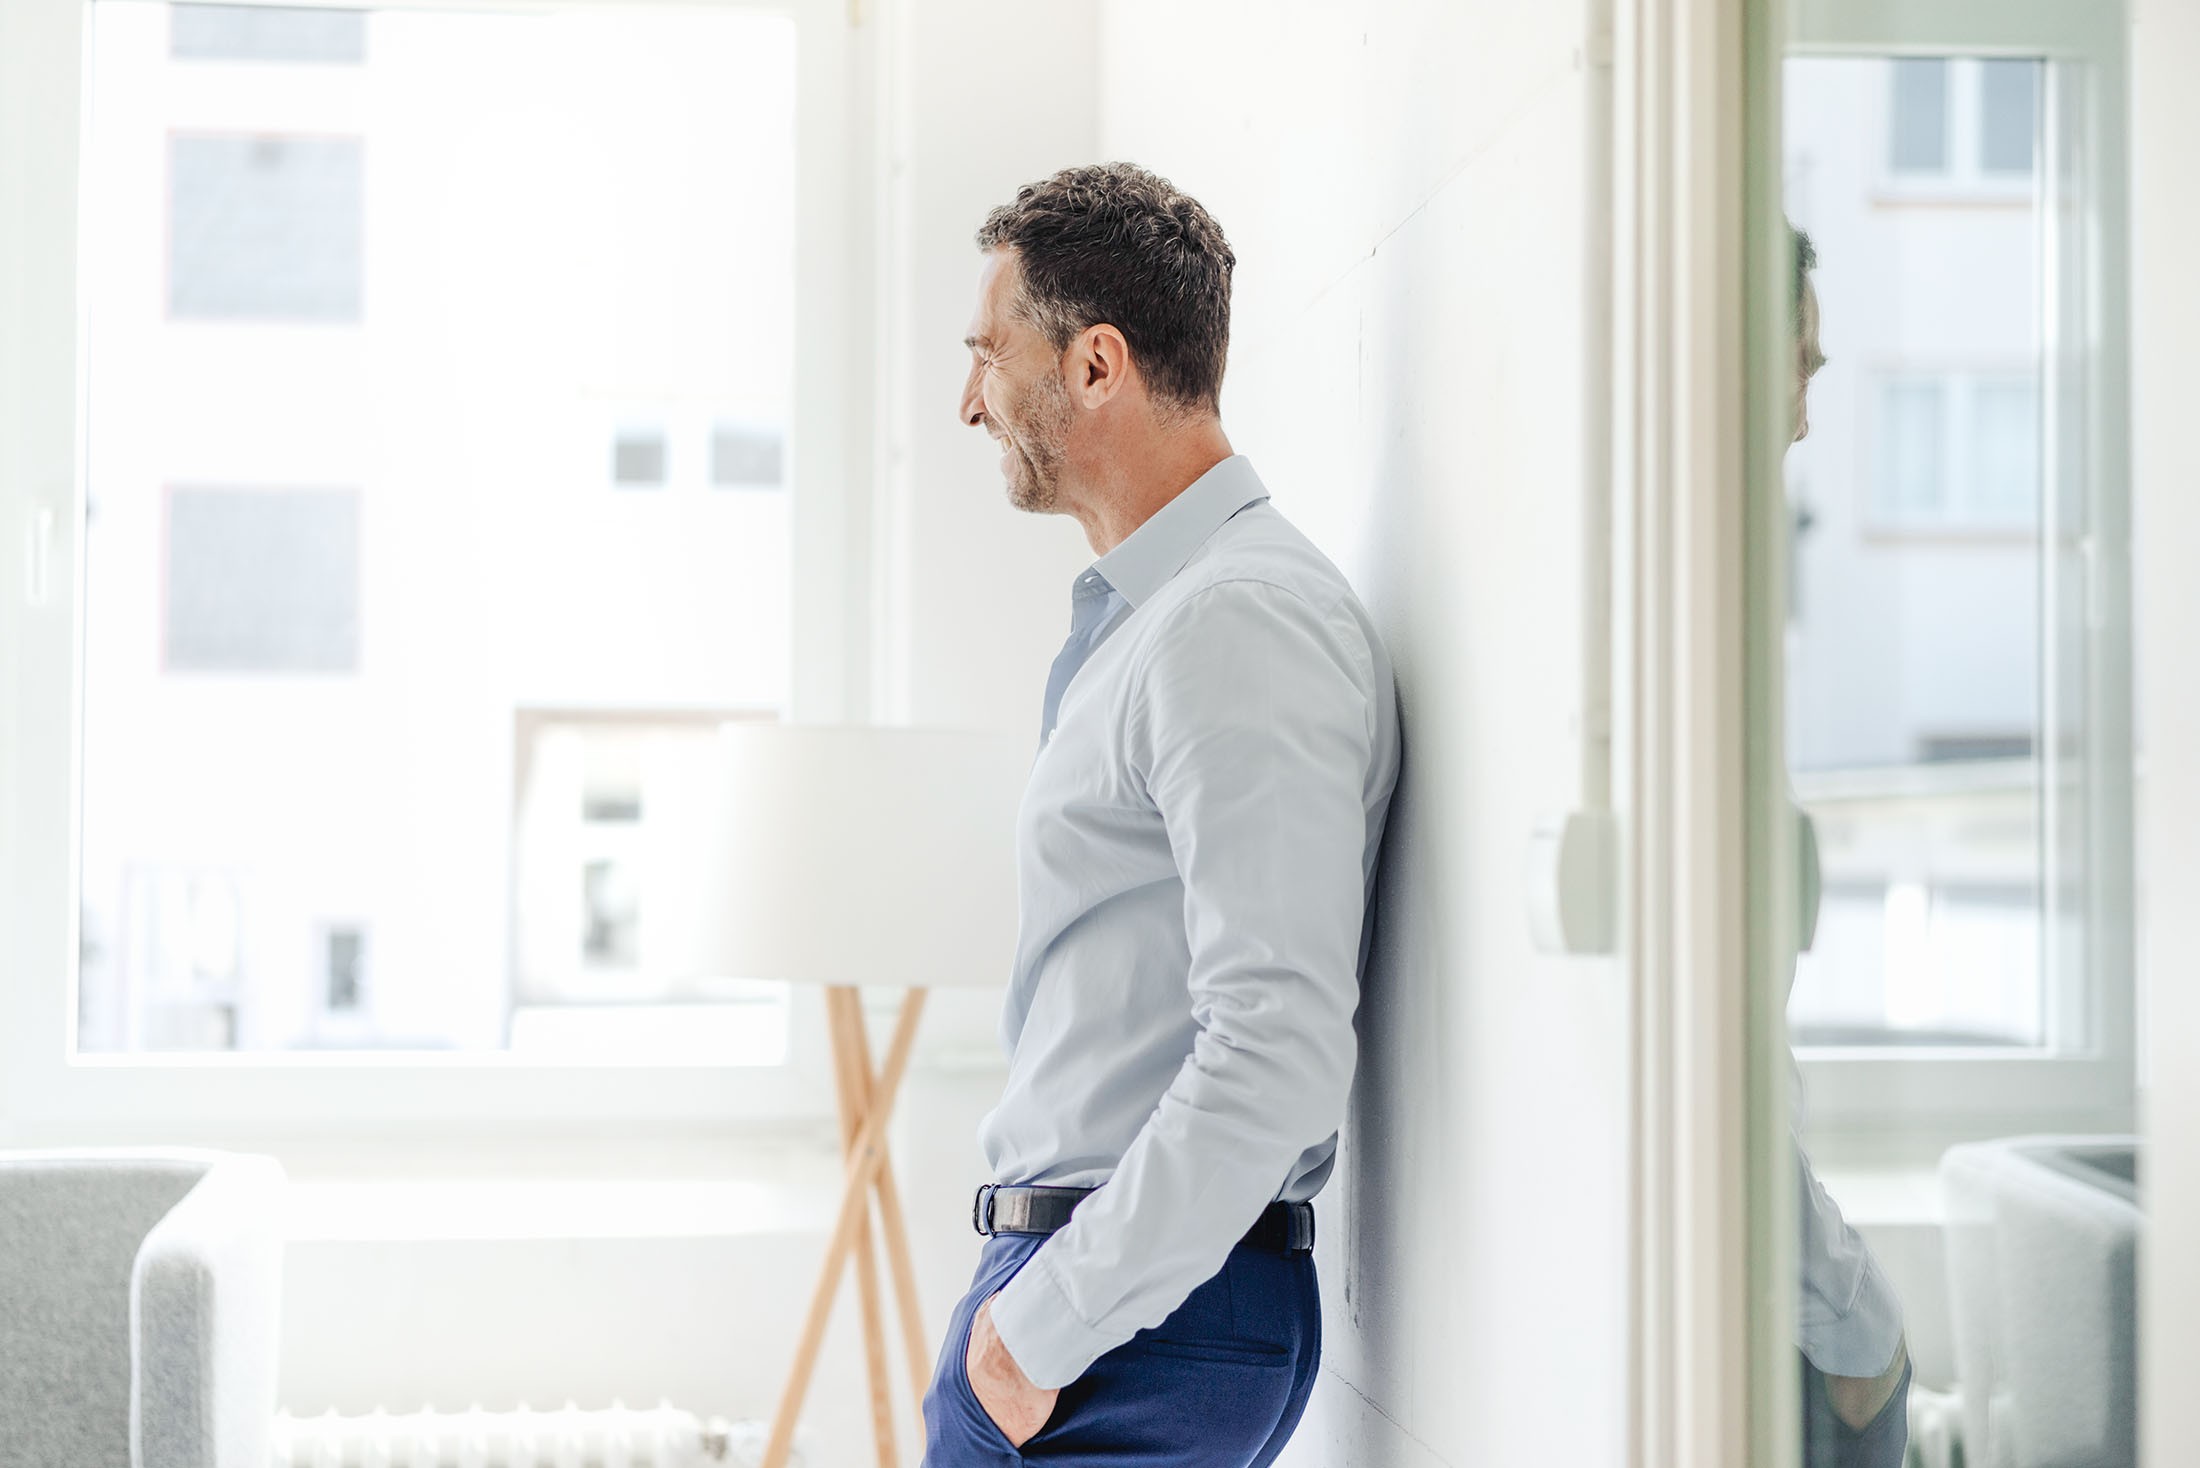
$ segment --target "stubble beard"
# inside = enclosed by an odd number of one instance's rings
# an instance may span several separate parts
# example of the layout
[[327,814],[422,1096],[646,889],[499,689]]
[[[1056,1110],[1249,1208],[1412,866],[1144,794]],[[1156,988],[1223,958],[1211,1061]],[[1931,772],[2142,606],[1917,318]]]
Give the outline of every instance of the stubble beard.
[[1036,513],[1051,513],[1057,506],[1066,441],[1073,411],[1067,391],[1057,376],[1049,374],[1036,381],[1017,400],[1011,418],[1003,423],[1005,442],[1011,453],[1006,486],[1009,503],[1018,510]]

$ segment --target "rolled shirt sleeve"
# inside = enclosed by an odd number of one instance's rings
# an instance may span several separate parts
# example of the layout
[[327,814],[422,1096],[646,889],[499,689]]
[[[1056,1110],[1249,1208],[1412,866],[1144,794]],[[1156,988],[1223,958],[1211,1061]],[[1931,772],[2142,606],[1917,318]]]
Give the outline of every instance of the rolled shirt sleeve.
[[1791,1135],[1798,1179],[1798,1256],[1797,1345],[1814,1366],[1828,1375],[1866,1378],[1879,1376],[1892,1362],[1903,1337],[1904,1319],[1900,1301],[1860,1233],[1846,1221],[1837,1203],[1818,1178],[1803,1145],[1802,1130],[1805,1106],[1800,1070],[1791,1052],[1789,1057],[1793,1100]]
[[1378,678],[1359,627],[1339,609],[1319,609],[1298,592],[1260,580],[1227,580],[1201,590],[1173,611],[1134,676],[1125,744],[1129,765],[1162,819],[1184,888],[1183,919],[1190,960],[1186,983],[1196,1029],[1191,1051],[1111,1176],[992,1301],[992,1320],[1004,1344],[1035,1385],[1057,1388],[1078,1378],[1097,1357],[1167,1317],[1223,1260],[1280,1189],[1301,1154],[1335,1136],[1356,1062],[1352,1017],[1357,1004]]

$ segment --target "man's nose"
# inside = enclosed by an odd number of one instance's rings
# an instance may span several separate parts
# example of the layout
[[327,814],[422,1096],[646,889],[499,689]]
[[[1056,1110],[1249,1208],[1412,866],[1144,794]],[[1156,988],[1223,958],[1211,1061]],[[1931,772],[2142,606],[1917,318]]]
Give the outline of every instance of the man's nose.
[[983,426],[984,416],[984,407],[982,395],[978,389],[976,372],[973,372],[966,380],[959,404],[959,415],[961,422],[967,426]]

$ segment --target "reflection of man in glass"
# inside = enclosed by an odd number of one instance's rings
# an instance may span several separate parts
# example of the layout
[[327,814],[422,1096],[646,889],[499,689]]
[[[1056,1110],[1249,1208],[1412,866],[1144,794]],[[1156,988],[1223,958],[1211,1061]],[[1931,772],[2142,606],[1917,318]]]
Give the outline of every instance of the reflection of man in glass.
[[[1795,1145],[1800,1191],[1798,1344],[1801,1356],[1803,1416],[1802,1435],[1804,1468],[1900,1468],[1908,1442],[1906,1400],[1910,1371],[1899,1302],[1863,1240],[1816,1178],[1800,1142],[1801,1100],[1797,1095]],[[1808,433],[1807,386],[1825,359],[1820,351],[1818,304],[1809,273],[1817,261],[1809,237],[1791,227],[1794,261],[1792,291],[1797,352],[1791,435],[1797,442]]]

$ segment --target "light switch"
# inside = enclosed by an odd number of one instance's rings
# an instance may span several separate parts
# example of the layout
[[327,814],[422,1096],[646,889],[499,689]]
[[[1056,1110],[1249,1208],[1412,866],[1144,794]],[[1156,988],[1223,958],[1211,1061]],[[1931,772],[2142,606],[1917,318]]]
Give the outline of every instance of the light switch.
[[1617,826],[1611,812],[1571,810],[1544,817],[1531,836],[1528,867],[1528,896],[1531,931],[1537,946],[1546,953],[1587,955],[1611,953],[1616,940],[1617,878]]

